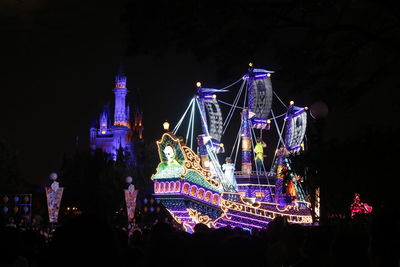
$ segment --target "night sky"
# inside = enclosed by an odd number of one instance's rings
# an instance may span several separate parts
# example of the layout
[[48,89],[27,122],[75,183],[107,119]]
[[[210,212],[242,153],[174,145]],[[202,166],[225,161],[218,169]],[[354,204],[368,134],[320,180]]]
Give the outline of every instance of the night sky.
[[1,128],[0,136],[17,152],[22,175],[32,184],[39,183],[59,168],[64,154],[71,155],[76,147],[77,139],[80,147],[87,148],[90,124],[98,115],[103,105],[114,101],[113,95],[114,77],[122,61],[127,75],[128,102],[135,103],[139,97],[144,110],[145,139],[152,143],[162,132],[161,123],[167,119],[174,125],[194,93],[196,81],[201,81],[205,87],[222,87],[238,79],[246,72],[248,62],[253,61],[256,67],[275,70],[272,80],[274,89],[284,101],[296,100],[296,104],[310,106],[317,101],[324,101],[330,107],[323,133],[324,144],[333,144],[335,153],[325,155],[325,160],[332,163],[331,168],[344,183],[356,178],[352,185],[360,184],[361,193],[367,194],[376,182],[376,175],[370,175],[365,179],[354,176],[363,168],[386,176],[390,158],[381,152],[399,148],[396,141],[399,107],[394,93],[399,89],[399,12],[389,0],[384,5],[377,1],[309,1],[230,1],[226,3],[214,3],[210,1],[185,1],[185,3],[162,1],[158,4],[133,1],[88,1],[5,0],[0,3],[1,64],[0,85],[2,93],[0,107]]

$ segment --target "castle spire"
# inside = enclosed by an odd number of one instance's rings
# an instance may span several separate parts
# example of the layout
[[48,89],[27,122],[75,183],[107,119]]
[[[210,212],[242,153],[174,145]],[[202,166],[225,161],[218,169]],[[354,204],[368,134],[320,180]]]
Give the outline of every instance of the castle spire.
[[109,126],[109,111],[107,106],[105,106],[102,111],[100,115],[99,124],[100,122],[100,134],[105,135],[103,134],[107,134]]
[[127,79],[123,71],[122,64],[121,64],[119,68],[118,74],[116,75],[115,82],[115,86],[114,90],[115,100],[114,122],[114,125],[119,126],[124,126],[129,127],[129,124],[127,114],[127,110],[126,106],[125,99],[127,92],[126,83]]

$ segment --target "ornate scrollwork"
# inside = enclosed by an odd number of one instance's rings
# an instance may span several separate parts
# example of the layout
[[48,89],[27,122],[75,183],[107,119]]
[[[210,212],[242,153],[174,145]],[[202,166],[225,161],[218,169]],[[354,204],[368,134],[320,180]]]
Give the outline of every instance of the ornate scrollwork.
[[182,224],[182,220],[178,217],[173,214],[173,212],[168,209],[167,208],[168,211],[178,224]]
[[299,209],[299,203],[296,201],[293,202],[295,203],[288,205],[287,205],[282,209],[280,209],[278,205],[276,207],[278,211],[282,212],[290,210],[293,210],[298,211]]
[[244,205],[243,205],[233,202],[223,199],[222,198],[221,204],[221,208],[224,210],[233,209],[231,210],[240,211],[245,211],[245,209]]
[[200,163],[200,159],[189,147],[183,146],[182,147],[183,151],[185,155],[186,159],[183,163],[184,166],[186,170],[193,170],[197,172],[202,176],[204,177],[207,182],[214,186],[219,187],[220,183],[216,180],[211,177],[211,172],[210,172],[202,167]]
[[191,219],[196,223],[201,223],[206,225],[211,228],[212,227],[216,226],[215,225],[214,221],[207,215],[203,215],[199,212],[196,210],[189,208],[187,208],[187,210]]

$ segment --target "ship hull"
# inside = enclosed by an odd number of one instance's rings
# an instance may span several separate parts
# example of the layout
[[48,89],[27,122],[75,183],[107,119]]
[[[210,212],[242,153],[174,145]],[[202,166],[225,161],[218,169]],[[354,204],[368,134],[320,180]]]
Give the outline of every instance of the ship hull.
[[275,194],[275,186],[268,183],[276,181],[276,177],[257,177],[261,179],[254,179],[254,177],[249,176],[238,178],[238,184],[239,192],[236,193],[226,192],[219,193],[181,179],[170,179],[166,181],[156,181],[154,187],[154,196],[168,211],[175,220],[184,227],[186,231],[193,232],[194,226],[198,223],[202,223],[215,228],[230,226],[231,227],[239,227],[250,230],[266,228],[271,221],[278,216],[285,217],[289,223],[308,225],[312,225],[312,217],[311,210],[308,202],[294,201],[288,203],[279,201]]

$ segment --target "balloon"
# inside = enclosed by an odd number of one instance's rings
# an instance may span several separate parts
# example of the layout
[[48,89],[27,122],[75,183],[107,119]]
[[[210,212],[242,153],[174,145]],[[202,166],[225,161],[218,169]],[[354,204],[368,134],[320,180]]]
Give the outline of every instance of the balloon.
[[54,180],[53,181],[57,179],[58,177],[57,173],[54,172],[49,175],[50,180]]
[[149,199],[145,198],[143,200],[144,204],[147,204],[148,200]]
[[311,105],[310,111],[310,114],[314,119],[326,117],[328,114],[328,107],[325,103],[321,101],[318,101],[314,103]]
[[26,203],[29,202],[29,196],[25,195],[27,196],[24,196],[23,200],[25,204]]
[[154,212],[154,207],[150,207],[150,211],[151,213]]
[[14,213],[17,213],[19,209],[18,206],[14,206],[13,209]]
[[19,202],[20,198],[17,196],[14,197],[14,202],[17,203]]
[[3,212],[6,213],[7,213],[9,209],[7,208],[9,207],[4,206],[3,208]]
[[9,199],[7,195],[6,194],[3,198],[4,203],[7,203]]
[[126,183],[131,184],[133,180],[131,176],[127,176],[129,177],[126,177]]

